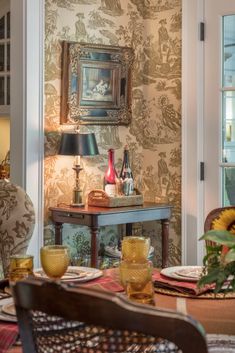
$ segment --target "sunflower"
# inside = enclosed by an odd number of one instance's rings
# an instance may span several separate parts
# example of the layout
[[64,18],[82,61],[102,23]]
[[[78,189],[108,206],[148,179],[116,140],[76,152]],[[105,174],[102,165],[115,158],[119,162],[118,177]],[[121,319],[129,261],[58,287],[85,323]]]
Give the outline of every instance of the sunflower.
[[[219,230],[226,230],[235,235],[235,209],[227,209],[223,211],[222,210],[218,218],[215,219],[212,223],[212,229]],[[229,250],[227,246],[223,245],[222,248],[222,254],[226,254],[228,251]]]
[[225,293],[231,290],[235,292],[235,220],[235,208],[226,208],[220,212],[218,217],[211,222],[211,229],[206,232],[200,239],[206,241],[206,254],[203,259],[204,269],[203,274],[198,283],[198,286],[204,286],[208,284],[214,284],[215,286],[214,293],[216,294],[223,289],[224,293]]
[[212,223],[212,229],[219,230],[227,230],[234,234],[235,234],[235,209],[226,209],[220,213],[219,217],[215,219]]

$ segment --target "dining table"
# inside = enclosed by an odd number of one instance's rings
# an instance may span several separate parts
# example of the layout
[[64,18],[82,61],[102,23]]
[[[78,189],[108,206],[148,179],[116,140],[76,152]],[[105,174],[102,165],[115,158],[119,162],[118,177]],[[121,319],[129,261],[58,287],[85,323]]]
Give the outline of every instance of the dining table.
[[[156,308],[168,309],[189,315],[201,323],[207,334],[231,335],[235,337],[235,296],[223,297],[216,298],[212,295],[208,297],[193,296],[183,296],[179,294],[172,295],[156,292],[155,293],[155,304]],[[114,292],[125,292],[120,282],[119,268],[105,269],[102,276],[91,281],[80,284],[89,287],[95,287]],[[23,353],[21,345],[13,346],[3,353]],[[160,269],[153,269],[153,282],[159,275]],[[0,342],[1,340],[1,326],[4,322],[0,322]]]

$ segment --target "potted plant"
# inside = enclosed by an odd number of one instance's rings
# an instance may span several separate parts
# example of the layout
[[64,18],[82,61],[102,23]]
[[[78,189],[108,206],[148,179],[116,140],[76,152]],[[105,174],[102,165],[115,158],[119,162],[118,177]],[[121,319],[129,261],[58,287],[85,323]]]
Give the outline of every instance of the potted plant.
[[206,248],[207,252],[203,260],[204,269],[202,276],[198,282],[199,288],[208,284],[215,284],[214,293],[216,294],[222,291],[226,294],[226,292],[231,291],[235,291],[235,235],[231,231],[220,229],[212,229],[204,234],[200,239],[206,241]]

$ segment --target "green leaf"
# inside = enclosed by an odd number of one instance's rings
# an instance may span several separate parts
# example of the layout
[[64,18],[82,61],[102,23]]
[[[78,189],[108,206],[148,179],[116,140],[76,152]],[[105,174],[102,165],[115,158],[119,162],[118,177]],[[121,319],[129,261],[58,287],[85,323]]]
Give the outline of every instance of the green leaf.
[[217,293],[222,289],[224,283],[226,282],[227,278],[226,274],[222,271],[219,272],[221,273],[219,273],[215,283],[216,283],[216,288],[215,286],[214,292]]
[[214,245],[212,246],[208,245],[206,246],[207,252],[212,253],[213,253],[221,251],[222,247],[222,245]]
[[228,246],[230,248],[234,246],[235,246],[235,235],[228,231],[224,230],[211,230],[207,232],[199,239],[202,240],[207,240],[211,241],[224,245]]
[[198,286],[201,287],[207,284],[215,283],[218,277],[221,270],[220,268],[215,268],[213,269],[212,269],[209,273],[204,276],[201,277],[198,282]]
[[233,248],[229,250],[229,251],[225,256],[224,261],[227,263],[235,261],[235,249]]

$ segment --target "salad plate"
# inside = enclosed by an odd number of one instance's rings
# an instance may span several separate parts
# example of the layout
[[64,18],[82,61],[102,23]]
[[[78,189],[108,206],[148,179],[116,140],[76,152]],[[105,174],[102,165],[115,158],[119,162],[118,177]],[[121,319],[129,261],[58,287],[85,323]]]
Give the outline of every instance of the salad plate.
[[203,267],[201,266],[173,266],[175,267],[171,267],[165,268],[161,270],[161,274],[167,277],[178,280],[184,281],[197,282],[201,276],[202,275]]
[[1,321],[12,322],[17,322],[17,318],[16,317],[14,303],[13,304],[13,299],[12,297],[10,298],[0,300],[0,319]]
[[[69,266],[65,274],[64,275],[61,279],[61,281],[66,282],[85,282],[101,277],[103,273],[101,270],[95,268],[78,266]],[[49,278],[48,277],[45,273],[42,268],[41,268],[34,271],[34,275],[37,277],[45,278]]]

